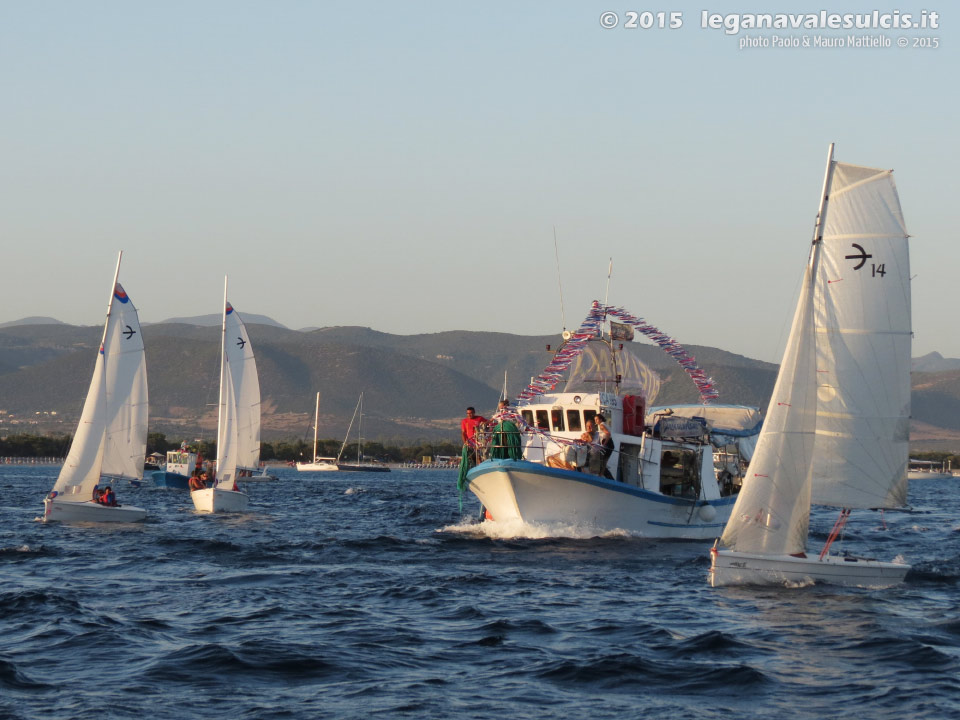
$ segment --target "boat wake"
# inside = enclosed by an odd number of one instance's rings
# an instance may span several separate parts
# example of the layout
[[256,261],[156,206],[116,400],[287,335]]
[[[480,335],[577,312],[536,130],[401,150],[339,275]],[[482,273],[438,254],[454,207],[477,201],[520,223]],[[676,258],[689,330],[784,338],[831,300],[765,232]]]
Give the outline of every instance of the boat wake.
[[642,537],[641,535],[620,529],[605,530],[592,525],[571,523],[528,523],[521,521],[493,521],[487,520],[482,522],[466,521],[440,528],[437,532],[462,534],[479,538],[484,537],[492,539],[536,539],[559,538],[583,539],[602,538],[622,538]]

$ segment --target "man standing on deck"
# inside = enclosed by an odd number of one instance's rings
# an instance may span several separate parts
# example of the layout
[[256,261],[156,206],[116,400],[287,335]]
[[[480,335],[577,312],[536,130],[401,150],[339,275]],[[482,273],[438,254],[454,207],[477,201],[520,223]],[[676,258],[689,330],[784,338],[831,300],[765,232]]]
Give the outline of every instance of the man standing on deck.
[[488,423],[486,418],[476,415],[475,408],[469,406],[466,410],[466,417],[461,420],[461,435],[463,444],[468,445],[472,448],[476,447],[476,442],[475,438],[477,427]]

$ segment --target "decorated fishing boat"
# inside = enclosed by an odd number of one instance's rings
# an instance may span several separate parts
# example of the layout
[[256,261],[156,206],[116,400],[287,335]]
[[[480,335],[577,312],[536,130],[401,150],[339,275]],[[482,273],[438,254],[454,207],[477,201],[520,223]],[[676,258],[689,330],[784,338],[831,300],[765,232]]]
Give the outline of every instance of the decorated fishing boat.
[[[564,341],[543,373],[519,394],[517,405],[498,412],[491,432],[480,433],[472,450],[476,466],[462,474],[461,490],[467,487],[482,503],[487,521],[582,525],[602,531],[621,530],[650,538],[711,539],[727,522],[762,423],[758,408],[717,404],[718,394],[712,382],[677,341],[621,308],[595,303],[577,332],[564,332]],[[676,359],[698,388],[702,405],[651,406],[659,388],[659,377],[628,350],[636,331],[646,335]]]

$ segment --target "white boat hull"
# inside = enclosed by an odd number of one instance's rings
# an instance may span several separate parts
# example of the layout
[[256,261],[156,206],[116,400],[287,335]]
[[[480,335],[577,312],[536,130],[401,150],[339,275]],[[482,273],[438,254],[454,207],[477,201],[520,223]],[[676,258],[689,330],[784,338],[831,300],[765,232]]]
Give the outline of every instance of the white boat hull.
[[103,522],[126,523],[143,521],[148,513],[142,508],[131,506],[123,506],[111,507],[89,501],[81,502],[68,502],[47,498],[44,502],[45,508],[43,522],[55,521],[71,523],[92,522],[99,523]]
[[202,513],[216,513],[245,512],[248,507],[248,497],[245,493],[217,488],[207,488],[205,489],[192,491],[191,495],[196,511]]
[[879,588],[889,587],[901,583],[910,569],[910,565],[857,558],[851,558],[827,555],[822,560],[817,556],[800,558],[788,555],[764,555],[712,549],[711,554],[710,582],[713,587],[736,585],[792,585],[816,582],[838,585]]
[[619,529],[645,537],[655,538],[711,540],[719,535],[731,513],[735,498],[729,497],[709,502],[668,496],[590,474],[550,467],[525,461],[490,460],[472,469],[468,474],[469,488],[478,498],[495,521],[516,521],[545,524],[580,524],[606,531]]
[[303,472],[326,472],[337,471],[338,469],[337,465],[333,463],[321,462],[314,463],[296,463],[297,470]]

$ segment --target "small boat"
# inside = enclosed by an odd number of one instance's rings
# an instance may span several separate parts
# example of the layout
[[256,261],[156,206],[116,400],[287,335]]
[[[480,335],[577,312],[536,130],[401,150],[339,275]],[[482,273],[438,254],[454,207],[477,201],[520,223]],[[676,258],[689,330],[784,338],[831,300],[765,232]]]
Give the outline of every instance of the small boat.
[[[908,239],[892,172],[834,162],[831,143],[811,250],[793,323],[764,424],[742,490],[721,538],[711,551],[710,581],[713,586],[820,582],[850,586],[885,587],[902,582],[910,565],[828,553],[853,508],[895,508],[906,503],[910,405],[911,315]],[[807,555],[806,548],[811,503],[843,508],[820,554]]]
[[337,471],[337,458],[327,457],[319,457],[317,452],[318,446],[318,431],[319,415],[320,393],[318,392],[316,396],[313,448],[313,458],[312,462],[300,462],[296,463],[297,470],[301,472],[324,472]]
[[[363,414],[362,410],[363,394],[361,392],[343,444],[336,460],[337,471],[370,472],[390,472],[389,466],[377,461],[367,460],[363,455],[362,420]],[[356,462],[346,461],[342,459],[354,421],[358,419],[357,450],[357,457]]]
[[[621,530],[649,538],[702,539],[714,538],[729,516],[752,445],[762,423],[758,408],[713,404],[717,396],[710,381],[675,341],[622,309],[595,302],[577,332],[564,332],[564,341],[543,373],[521,393],[516,407],[497,412],[494,432],[478,433],[475,467],[468,470],[471,458],[461,466],[461,491],[466,487],[477,496],[485,510],[486,521],[586,525],[601,532]],[[633,339],[633,329],[640,329],[678,359],[699,386],[704,405],[646,408],[659,389],[659,377],[618,341]],[[602,415],[611,437],[604,447],[593,428],[597,415]],[[554,391],[565,373],[569,371],[562,393]]]
[[910,459],[908,469],[908,480],[932,480],[953,479],[954,477],[952,470],[948,461],[942,462]]
[[147,434],[148,412],[147,378],[143,344],[137,312],[132,302],[118,281],[122,253],[120,252],[110,293],[104,330],[93,374],[76,433],[55,485],[44,501],[45,508],[43,521],[84,522],[132,522],[144,520],[147,514],[144,509],[125,505],[107,506],[94,501],[102,484],[114,484],[122,480],[137,484],[142,478]]
[[227,299],[227,280],[225,277],[222,331],[216,474],[213,487],[192,491],[191,495],[196,511],[204,513],[231,512],[245,512],[248,507],[248,497],[237,485],[238,476],[244,471],[252,473],[259,466],[260,436],[260,391],[254,354],[244,324]]
[[189,479],[197,465],[198,457],[197,453],[190,451],[184,442],[178,450],[167,451],[165,466],[151,473],[152,482],[157,487],[185,490],[189,489]]
[[[314,428],[314,461],[309,463],[297,463],[297,471],[308,472],[328,472],[332,471],[369,472],[390,472],[390,467],[380,462],[364,459],[362,451],[362,409],[363,393],[361,393],[356,407],[348,428],[347,433],[336,458],[322,457],[317,456],[317,432],[319,413],[319,402],[320,396],[318,392]],[[343,461],[343,455],[348,443],[353,424],[358,418],[357,453],[357,462]]]

